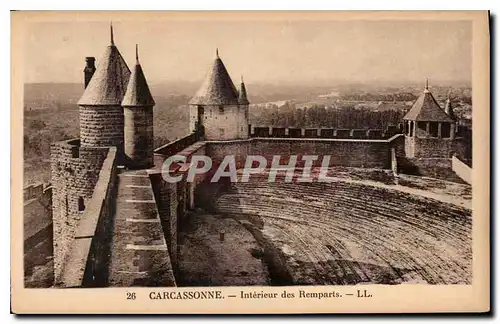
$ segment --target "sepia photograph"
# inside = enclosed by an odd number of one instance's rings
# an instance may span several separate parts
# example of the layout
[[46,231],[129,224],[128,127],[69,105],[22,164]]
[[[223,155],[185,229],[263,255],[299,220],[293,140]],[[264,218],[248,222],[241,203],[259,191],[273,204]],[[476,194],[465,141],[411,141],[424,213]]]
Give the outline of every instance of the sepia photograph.
[[[476,74],[489,72],[474,70],[474,22],[488,20],[487,11],[468,18],[439,15],[423,17],[393,13],[385,18],[365,11],[365,18],[345,19],[346,15],[290,14],[277,15],[250,12],[237,19],[232,12],[207,12],[200,14],[158,12],[143,16],[87,13],[88,19],[69,13],[15,13],[23,28],[17,40],[20,64],[17,78],[22,104],[18,109],[23,159],[18,161],[22,186],[22,233],[17,233],[22,255],[22,289],[67,291],[71,288],[105,289],[128,288],[125,299],[137,299],[135,288],[147,287],[143,300],[196,300],[313,299],[377,298],[369,287],[472,287],[479,274],[473,270],[477,251],[473,245],[473,236],[489,237],[489,230],[472,233],[478,219],[488,223],[489,211],[479,212],[472,202],[481,198],[473,188],[478,179],[476,149],[489,138],[477,138],[476,115],[489,113],[489,103],[477,103]],[[489,116],[479,124],[489,135]],[[233,287],[229,295],[221,289]]]

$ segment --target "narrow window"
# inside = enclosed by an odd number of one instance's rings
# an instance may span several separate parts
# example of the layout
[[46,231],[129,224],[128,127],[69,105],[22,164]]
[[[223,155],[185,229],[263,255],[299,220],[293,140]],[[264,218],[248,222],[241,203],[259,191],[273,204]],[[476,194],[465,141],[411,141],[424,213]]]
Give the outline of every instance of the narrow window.
[[80,196],[78,199],[78,211],[81,212],[85,210],[85,206],[83,197]]
[[222,137],[224,137],[225,133],[225,130],[222,128],[219,129],[220,135]]
[[220,115],[224,114],[224,107],[223,106],[219,106],[219,114],[222,114]]

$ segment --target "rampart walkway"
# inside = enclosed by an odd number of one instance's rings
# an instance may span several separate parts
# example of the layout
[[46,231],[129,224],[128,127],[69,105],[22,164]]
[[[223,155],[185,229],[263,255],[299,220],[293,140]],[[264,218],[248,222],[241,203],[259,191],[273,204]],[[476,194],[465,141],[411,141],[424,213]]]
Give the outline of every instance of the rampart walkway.
[[144,169],[140,171],[123,171],[119,175],[116,204],[116,214],[114,223],[109,274],[109,286],[175,286],[175,281],[167,247],[161,225],[148,175]]

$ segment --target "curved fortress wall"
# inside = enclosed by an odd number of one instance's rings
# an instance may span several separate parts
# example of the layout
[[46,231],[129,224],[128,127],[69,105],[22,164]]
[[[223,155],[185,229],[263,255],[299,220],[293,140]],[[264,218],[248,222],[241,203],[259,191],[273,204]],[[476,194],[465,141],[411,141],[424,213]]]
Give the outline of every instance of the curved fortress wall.
[[80,125],[80,133],[81,145],[84,147],[93,147],[116,146],[119,152],[123,151],[124,131],[124,117],[123,108],[119,105],[97,106],[93,106],[79,105]]
[[103,162],[109,150],[108,146],[99,148],[95,147],[91,148],[80,146],[80,139],[75,139],[51,144],[51,177],[53,197],[52,196],[53,208],[54,264],[55,275],[56,281],[60,273],[60,267],[63,259],[67,252],[69,246],[69,242],[73,239],[75,228],[93,194]]

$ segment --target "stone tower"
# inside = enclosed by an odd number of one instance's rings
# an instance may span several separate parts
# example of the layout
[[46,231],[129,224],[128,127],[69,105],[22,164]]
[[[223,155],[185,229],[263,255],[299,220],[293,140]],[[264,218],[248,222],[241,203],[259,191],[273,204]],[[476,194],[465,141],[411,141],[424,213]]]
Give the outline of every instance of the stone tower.
[[153,108],[155,102],[151,94],[144,74],[138,58],[138,49],[136,44],[136,63],[132,72],[122,103],[124,111],[124,142],[125,164],[130,168],[148,168],[153,166]]
[[428,88],[428,83],[426,80],[426,85],[424,91],[415,102],[409,112],[404,116],[405,142],[405,149],[406,157],[411,158],[450,158],[452,154],[461,151],[460,143],[456,139],[456,131],[455,127],[456,121],[454,117],[448,114],[441,108]]
[[249,105],[250,103],[247,97],[246,87],[243,80],[243,76],[242,75],[241,80],[238,102],[239,100],[240,110],[240,116],[239,114],[240,121],[240,125],[243,125],[243,127],[240,127],[239,132],[240,130],[240,138],[248,138],[249,126],[248,128],[249,122]]
[[248,138],[248,101],[246,98],[246,90],[242,82],[242,102],[240,102],[240,96],[229,75],[224,64],[220,58],[217,50],[215,59],[203,83],[193,98],[189,101],[190,113],[190,131],[198,131],[208,140],[225,140],[244,139]]
[[130,71],[120,53],[114,43],[113,32],[113,28],[111,25],[111,41],[98,65],[96,70],[78,103],[79,107],[80,127],[80,138],[82,147],[101,147],[116,146],[119,153],[123,152],[123,143],[124,139],[123,130],[123,109],[121,105],[130,76]]
[[116,152],[118,160],[123,149],[124,132],[123,109],[121,105],[130,76],[130,72],[114,43],[112,26],[111,29],[111,42],[94,72],[90,60],[86,60],[88,68],[84,69],[84,78],[86,85],[84,92],[78,103],[80,119],[80,138],[52,143],[51,148],[51,173],[53,212],[54,277],[57,283],[61,274],[62,265],[79,221],[84,215],[87,206],[92,198],[102,165],[109,152]]

